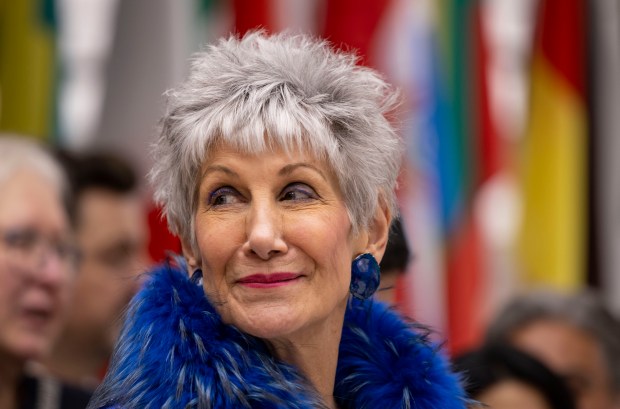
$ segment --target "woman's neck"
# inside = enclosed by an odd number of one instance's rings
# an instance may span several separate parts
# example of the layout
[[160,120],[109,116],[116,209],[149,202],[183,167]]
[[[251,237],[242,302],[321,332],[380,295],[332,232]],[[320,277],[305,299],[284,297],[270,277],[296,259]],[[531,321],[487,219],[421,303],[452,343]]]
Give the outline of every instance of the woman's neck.
[[334,346],[324,342],[320,343],[309,342],[303,345],[295,344],[286,344],[277,342],[271,344],[273,352],[277,357],[283,361],[293,365],[304,375],[319,393],[329,408],[336,408],[333,396],[334,387],[338,356],[338,343]]
[[333,409],[337,408],[333,396],[336,372],[338,361],[338,354],[344,318],[344,309],[342,313],[326,321],[308,328],[285,339],[266,340],[272,351],[277,358],[298,368],[319,393],[328,407]]

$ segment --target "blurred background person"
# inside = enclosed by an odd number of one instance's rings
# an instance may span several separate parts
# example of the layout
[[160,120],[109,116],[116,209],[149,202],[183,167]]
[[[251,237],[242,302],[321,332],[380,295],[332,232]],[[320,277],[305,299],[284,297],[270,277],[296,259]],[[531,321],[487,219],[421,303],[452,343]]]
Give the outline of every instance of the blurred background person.
[[67,193],[66,179],[60,167],[49,154],[29,140],[0,135],[0,246],[0,409],[45,407],[68,408],[82,408],[86,406],[89,394],[64,386],[50,377],[37,377],[26,374],[25,367],[28,361],[41,358],[50,352],[52,344],[57,337],[68,307],[74,278],[77,253],[74,248],[69,219],[64,203]]
[[81,255],[75,285],[75,294],[73,304],[60,336],[45,364],[49,371],[62,379],[90,388],[96,387],[104,373],[122,324],[122,312],[140,285],[139,274],[145,270],[149,263],[147,251],[148,233],[145,210],[134,170],[123,158],[111,153],[87,153],[81,154],[59,151],[57,156],[67,172],[74,193],[72,204],[75,221],[76,241]]
[[492,342],[505,342],[514,345],[538,358],[565,379],[575,396],[578,409],[620,409],[620,323],[608,310],[599,296],[593,292],[586,292],[570,295],[546,291],[539,291],[519,297],[508,303],[491,324],[488,330],[488,339]]
[[387,245],[384,256],[380,263],[381,273],[381,277],[380,286],[375,296],[376,299],[383,301],[391,305],[396,305],[398,301],[397,292],[399,278],[405,274],[411,257],[409,246],[400,218],[396,218],[393,222],[391,226]]
[[505,345],[493,345],[489,344],[456,357],[454,361],[454,369],[462,375],[468,396],[478,402],[472,402],[470,407],[486,407],[494,409],[573,409],[575,406],[572,395],[565,382],[537,359],[513,347]]

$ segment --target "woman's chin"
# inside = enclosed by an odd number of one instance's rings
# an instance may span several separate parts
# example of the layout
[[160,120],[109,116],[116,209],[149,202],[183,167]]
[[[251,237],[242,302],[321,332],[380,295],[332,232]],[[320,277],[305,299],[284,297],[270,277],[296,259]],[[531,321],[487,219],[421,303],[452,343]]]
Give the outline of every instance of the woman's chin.
[[338,301],[316,297],[312,291],[302,291],[292,287],[288,289],[246,290],[232,292],[225,302],[215,305],[225,323],[233,325],[243,332],[268,341],[273,340],[288,341],[295,343],[308,341],[313,334],[323,333],[321,326],[342,328],[347,297],[343,297]]
[[229,303],[226,308],[219,311],[224,322],[234,326],[243,332],[256,337],[267,340],[281,338],[286,338],[304,327],[309,318],[303,314],[303,311],[290,303],[254,303],[248,305]]
[[251,308],[233,308],[226,311],[222,317],[225,322],[233,325],[243,332],[267,341],[290,343],[308,342],[314,334],[323,333],[321,327],[329,328],[336,327],[341,328],[344,317],[345,302],[344,307],[330,308],[326,304],[320,308],[308,308],[307,303],[290,303],[252,305]]

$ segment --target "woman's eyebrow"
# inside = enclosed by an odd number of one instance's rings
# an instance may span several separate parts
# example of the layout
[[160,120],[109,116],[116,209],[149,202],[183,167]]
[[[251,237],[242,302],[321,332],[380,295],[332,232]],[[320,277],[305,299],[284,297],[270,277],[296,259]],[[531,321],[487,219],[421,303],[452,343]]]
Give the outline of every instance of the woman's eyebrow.
[[207,174],[211,173],[220,172],[225,173],[225,174],[235,178],[239,178],[238,174],[232,170],[222,165],[211,165],[207,167],[203,170],[202,177],[203,179]]
[[283,176],[287,176],[294,172],[296,169],[303,168],[307,168],[312,170],[320,175],[324,180],[329,181],[321,169],[309,163],[301,162],[285,165],[278,173],[279,175]]

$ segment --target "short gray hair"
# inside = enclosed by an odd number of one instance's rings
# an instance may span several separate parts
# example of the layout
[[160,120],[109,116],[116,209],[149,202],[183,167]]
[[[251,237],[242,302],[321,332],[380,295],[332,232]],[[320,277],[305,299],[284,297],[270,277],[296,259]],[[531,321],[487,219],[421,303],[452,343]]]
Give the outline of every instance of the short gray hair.
[[24,170],[28,170],[35,171],[43,177],[48,179],[57,190],[62,199],[66,201],[69,199],[68,183],[67,178],[61,166],[43,144],[29,137],[0,133],[0,185],[13,176],[17,171]]
[[161,121],[161,130],[153,150],[155,164],[149,175],[155,189],[154,198],[162,207],[171,231],[190,243],[194,243],[193,218],[197,204],[196,188],[201,166],[212,148],[219,142],[230,144],[242,152],[260,152],[277,147],[287,150],[305,148],[329,162],[338,178],[352,224],[355,230],[369,225],[380,200],[396,215],[396,200],[394,191],[402,157],[401,141],[387,116],[393,113],[398,101],[398,93],[372,69],[357,65],[358,59],[354,54],[334,50],[328,42],[303,35],[276,34],[271,36],[257,30],[241,38],[234,36],[225,38],[193,56],[189,78],[176,89],[167,92],[167,109]]
[[565,294],[547,291],[538,291],[516,298],[507,304],[488,328],[487,339],[492,342],[505,341],[517,330],[529,324],[542,320],[559,320],[575,327],[592,336],[601,347],[611,380],[614,393],[620,393],[620,321],[613,315],[598,295],[591,290],[573,294]]

